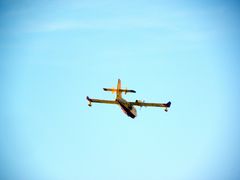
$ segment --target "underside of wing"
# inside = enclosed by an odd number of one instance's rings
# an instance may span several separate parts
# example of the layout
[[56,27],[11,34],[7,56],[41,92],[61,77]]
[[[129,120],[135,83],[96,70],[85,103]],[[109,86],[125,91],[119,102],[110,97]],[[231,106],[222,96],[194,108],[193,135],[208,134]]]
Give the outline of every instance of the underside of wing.
[[171,106],[171,102],[170,101],[167,103],[147,103],[140,101],[136,100],[135,102],[129,102],[133,105],[142,107],[143,106],[148,107],[146,106],[153,107],[158,107],[169,108]]
[[91,106],[91,103],[98,103],[111,104],[118,104],[117,101],[109,100],[108,100],[94,99],[90,98],[87,96],[86,98],[89,102],[89,104],[87,105]]

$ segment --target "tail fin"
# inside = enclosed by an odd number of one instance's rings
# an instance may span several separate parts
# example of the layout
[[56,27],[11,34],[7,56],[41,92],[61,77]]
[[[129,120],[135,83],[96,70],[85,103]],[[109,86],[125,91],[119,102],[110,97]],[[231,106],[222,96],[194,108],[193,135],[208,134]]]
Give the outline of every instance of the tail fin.
[[118,79],[117,88],[117,93],[116,98],[119,99],[117,98],[122,98],[122,95],[120,89],[121,91],[121,81],[122,80]]
[[121,81],[122,80],[118,79],[117,89],[120,90],[121,88]]

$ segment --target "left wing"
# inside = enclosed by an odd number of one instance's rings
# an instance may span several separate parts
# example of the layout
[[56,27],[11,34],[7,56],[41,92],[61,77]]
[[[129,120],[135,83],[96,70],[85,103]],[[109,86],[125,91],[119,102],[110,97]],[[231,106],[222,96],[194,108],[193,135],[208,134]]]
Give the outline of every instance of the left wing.
[[87,96],[86,98],[89,102],[89,104],[87,105],[91,106],[92,104],[91,105],[92,101],[94,103],[99,103],[112,104],[118,104],[118,102],[117,101],[109,100],[104,100],[96,99],[92,99]]
[[128,102],[132,104],[130,105],[140,106],[140,107],[144,106],[148,107],[146,106],[155,107],[161,107],[165,108],[165,111],[167,111],[167,108],[170,108],[171,104],[170,100],[168,103],[147,103],[137,100],[134,102]]

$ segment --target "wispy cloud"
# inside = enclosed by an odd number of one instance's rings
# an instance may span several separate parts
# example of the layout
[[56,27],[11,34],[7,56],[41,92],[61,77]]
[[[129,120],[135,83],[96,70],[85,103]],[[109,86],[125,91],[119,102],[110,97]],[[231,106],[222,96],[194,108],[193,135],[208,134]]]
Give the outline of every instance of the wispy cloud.
[[188,23],[189,19],[185,19],[184,15],[182,14],[179,19],[179,15],[168,17],[120,17],[122,18],[117,17],[93,19],[85,20],[87,19],[79,20],[64,20],[58,21],[40,22],[36,22],[30,23],[24,27],[24,32],[29,33],[48,33],[65,31],[80,30],[132,30],[130,29],[139,30],[155,30],[161,32],[166,35],[170,35],[174,38],[179,40],[183,39],[189,41],[200,41],[214,36],[214,30],[203,27],[196,23],[192,22],[190,27]]
[[121,29],[132,29],[139,28],[137,29],[144,28],[170,28],[170,24],[163,21],[164,20],[159,20],[147,18],[110,18],[110,19],[88,20],[75,20],[77,21],[69,20],[65,20],[57,22],[49,22],[29,23],[29,24],[26,30],[28,32],[50,32],[55,31],[70,30],[91,29],[109,29],[111,30],[116,29],[114,30]]

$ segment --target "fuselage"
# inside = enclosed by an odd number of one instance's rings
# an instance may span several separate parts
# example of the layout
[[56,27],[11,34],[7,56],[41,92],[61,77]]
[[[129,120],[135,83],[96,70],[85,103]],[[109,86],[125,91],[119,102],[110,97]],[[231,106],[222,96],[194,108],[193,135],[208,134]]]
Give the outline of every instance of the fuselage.
[[124,99],[121,97],[117,98],[116,99],[116,100],[125,114],[132,118],[135,118],[137,116],[137,112],[133,105],[132,105]]

